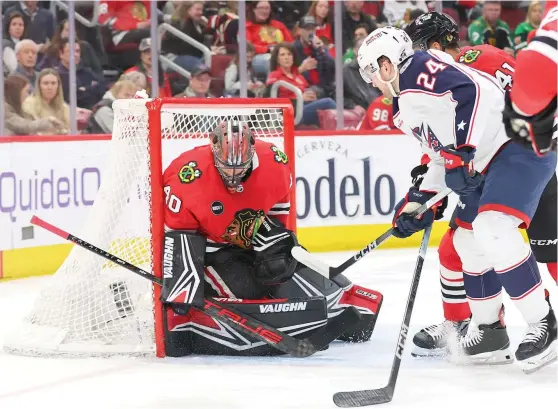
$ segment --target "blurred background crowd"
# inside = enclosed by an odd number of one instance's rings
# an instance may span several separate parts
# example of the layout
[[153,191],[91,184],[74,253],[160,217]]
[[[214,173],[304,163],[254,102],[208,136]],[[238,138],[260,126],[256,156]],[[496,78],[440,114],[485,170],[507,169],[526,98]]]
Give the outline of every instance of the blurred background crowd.
[[[69,10],[65,1],[2,1],[3,105],[1,135],[56,135],[72,133],[111,133],[114,119],[111,105],[114,100],[132,97],[137,90],[145,89],[150,96],[214,98],[246,95],[250,97],[284,97],[292,100],[297,113],[296,128],[301,129],[394,129],[391,114],[391,102],[361,79],[356,58],[363,39],[373,30],[384,25],[406,26],[422,13],[433,10],[441,11],[452,17],[460,27],[460,40],[463,45],[491,44],[513,55],[525,47],[529,33],[540,25],[543,9],[539,1],[427,1],[389,0],[379,1],[345,0],[336,5],[331,1],[246,1],[242,6],[244,17],[239,16],[239,1],[156,1],[156,16],[149,1],[79,1]],[[341,41],[335,41],[336,26],[341,23]],[[152,42],[153,24],[158,37]],[[68,22],[68,10],[76,25]]]

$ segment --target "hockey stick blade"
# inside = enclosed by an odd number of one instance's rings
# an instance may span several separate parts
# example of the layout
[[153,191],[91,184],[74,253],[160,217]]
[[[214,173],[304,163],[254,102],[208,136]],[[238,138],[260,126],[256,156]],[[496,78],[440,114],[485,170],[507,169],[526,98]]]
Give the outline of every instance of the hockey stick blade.
[[[341,314],[328,321],[322,328],[308,338],[298,339],[286,334],[281,331],[250,316],[237,311],[233,308],[214,299],[205,299],[203,307],[194,307],[214,318],[226,321],[243,334],[254,337],[279,350],[294,357],[308,357],[323,349],[347,330],[347,324],[356,323],[360,318],[360,314],[354,307],[348,308]],[[31,223],[48,231],[120,266],[158,285],[162,285],[162,280],[150,273],[51,224],[33,215]]]
[[[291,253],[296,260],[314,270],[327,278],[332,279],[343,272],[382,244],[392,236],[393,230],[391,228],[385,232],[357,253],[337,267],[333,267],[322,261],[317,257],[300,246],[296,246],[292,248]],[[442,200],[451,193],[451,189],[446,188],[434,196],[418,208],[414,213],[414,217],[419,217],[438,202]]]
[[334,402],[337,406],[346,408],[351,407],[358,407],[389,403],[393,397],[393,389],[388,386],[374,390],[365,390],[350,392],[339,392],[334,394],[333,399]]
[[349,392],[340,392],[335,394],[333,398],[334,403],[340,407],[357,407],[381,404],[390,402],[393,397],[398,376],[411,318],[426,253],[432,229],[432,224],[425,229],[415,267],[404,315],[394,356],[390,375],[387,386],[377,389],[365,390]]

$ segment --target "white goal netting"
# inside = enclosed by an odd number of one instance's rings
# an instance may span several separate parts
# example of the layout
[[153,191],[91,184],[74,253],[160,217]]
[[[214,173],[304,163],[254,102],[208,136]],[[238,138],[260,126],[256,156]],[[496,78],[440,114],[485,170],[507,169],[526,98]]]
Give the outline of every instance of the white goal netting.
[[[72,232],[82,239],[148,271],[153,271],[152,247],[163,244],[153,239],[151,224],[153,213],[151,205],[151,182],[152,166],[149,137],[157,139],[160,134],[163,170],[175,158],[185,151],[206,143],[210,133],[221,121],[233,119],[247,121],[257,136],[269,140],[284,149],[283,108],[250,108],[227,104],[227,100],[216,100],[214,105],[192,105],[183,102],[167,103],[151,112],[151,124],[145,100],[121,100],[114,103],[115,119],[107,166],[102,171],[102,182],[82,232]],[[155,353],[154,304],[152,283],[78,246],[74,246],[69,256],[40,293],[30,313],[3,343],[8,352],[31,355],[102,356],[117,354],[136,355],[151,355]],[[153,115],[160,119],[160,129],[154,129]]]

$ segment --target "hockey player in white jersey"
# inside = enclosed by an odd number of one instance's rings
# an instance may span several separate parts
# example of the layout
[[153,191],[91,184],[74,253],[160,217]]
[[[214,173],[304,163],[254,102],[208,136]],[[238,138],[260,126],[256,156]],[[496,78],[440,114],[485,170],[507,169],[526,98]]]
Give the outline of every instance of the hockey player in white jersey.
[[446,186],[452,189],[466,205],[460,219],[471,224],[472,230],[457,228],[453,242],[463,264],[473,320],[466,335],[458,341],[462,353],[470,360],[481,362],[512,362],[507,331],[499,316],[502,303],[502,286],[514,301],[529,327],[515,354],[516,358],[527,371],[533,370],[556,358],[556,319],[553,311],[546,301],[536,261],[520,233],[519,228],[528,226],[543,190],[556,168],[556,153],[540,158],[509,140],[502,123],[504,92],[493,77],[454,62],[448,54],[434,50],[413,52],[411,40],[404,31],[393,27],[385,27],[376,30],[367,37],[359,50],[358,61],[363,79],[379,88],[387,97],[393,97],[394,123],[399,129],[418,138],[431,161],[419,191],[413,187],[395,208],[394,236],[407,237],[429,225],[436,218],[436,205],[419,219],[412,218],[409,214]]

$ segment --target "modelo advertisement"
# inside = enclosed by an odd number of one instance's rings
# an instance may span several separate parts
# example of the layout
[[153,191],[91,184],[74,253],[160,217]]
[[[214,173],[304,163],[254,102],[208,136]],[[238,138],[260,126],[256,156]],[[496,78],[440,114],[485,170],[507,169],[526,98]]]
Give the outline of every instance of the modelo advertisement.
[[[420,148],[413,140],[401,135],[370,136],[354,135],[337,136],[303,136],[295,138],[296,184],[298,227],[305,227],[386,223],[390,222],[394,206],[410,186],[410,171],[420,160]],[[97,191],[106,176],[104,172],[108,159],[110,141],[85,140],[70,142],[42,142],[0,143],[0,250],[55,244],[64,242],[50,233],[30,226],[30,220],[34,214],[70,232],[79,233],[95,200]],[[182,150],[175,143],[163,145],[164,163]]]

